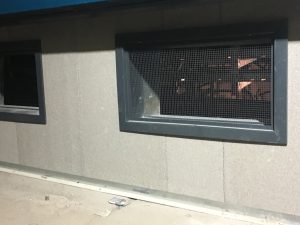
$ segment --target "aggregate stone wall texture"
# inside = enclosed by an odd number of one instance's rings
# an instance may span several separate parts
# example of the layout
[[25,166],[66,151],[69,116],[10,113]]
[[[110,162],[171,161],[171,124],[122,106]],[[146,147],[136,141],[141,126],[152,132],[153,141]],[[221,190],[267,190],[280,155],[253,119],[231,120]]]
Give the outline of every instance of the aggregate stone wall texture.
[[[296,1],[248,1],[229,0],[221,2],[198,4],[197,2],[159,8],[134,9],[118,12],[109,12],[88,17],[42,20],[38,22],[4,27],[0,29],[0,40],[41,39],[43,51],[43,64],[47,119],[47,125],[35,125],[0,122],[0,161],[9,162],[32,167],[148,188],[200,198],[296,215],[300,215],[300,156],[298,132],[299,134],[300,109],[298,104],[300,79],[298,75],[300,71],[299,61],[300,51],[300,3]],[[288,120],[289,124],[288,145],[283,147],[185,139],[119,132],[118,121],[115,51],[114,41],[115,33],[122,32],[136,32],[216,25],[231,23],[267,21],[289,17],[289,59]]]

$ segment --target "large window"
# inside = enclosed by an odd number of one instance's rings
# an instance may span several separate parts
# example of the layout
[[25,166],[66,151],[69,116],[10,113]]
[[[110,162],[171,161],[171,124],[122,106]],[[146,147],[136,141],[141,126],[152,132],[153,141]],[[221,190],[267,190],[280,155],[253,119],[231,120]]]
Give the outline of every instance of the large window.
[[284,144],[286,143],[286,105],[287,53],[285,35],[285,26],[281,24],[268,24],[257,26],[248,25],[242,26],[234,26],[211,29],[166,32],[142,34],[124,34],[117,37],[118,90],[119,96],[120,124],[121,130],[125,131],[206,138]]
[[23,42],[1,42],[0,45],[0,120],[19,122],[36,123],[45,123],[45,111],[43,87],[41,60],[41,49],[39,41],[25,41]]

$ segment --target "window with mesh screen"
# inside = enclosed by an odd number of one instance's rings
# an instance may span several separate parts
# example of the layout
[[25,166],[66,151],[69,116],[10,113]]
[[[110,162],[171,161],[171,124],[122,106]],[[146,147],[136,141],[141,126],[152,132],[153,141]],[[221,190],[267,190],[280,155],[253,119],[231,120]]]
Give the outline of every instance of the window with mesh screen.
[[215,27],[143,33],[120,34],[116,36],[116,52],[120,131],[161,135],[248,142],[255,143],[286,144],[287,139],[287,25],[284,21],[282,23],[246,24]]
[[45,111],[43,87],[41,56],[41,47],[39,41],[22,41],[18,42],[0,42],[0,120],[31,123],[45,123]]
[[191,119],[199,117],[205,117],[219,119],[230,119],[259,122],[265,125],[272,125],[272,120],[271,105],[272,99],[272,43],[267,44],[258,44],[231,46],[185,47],[150,49],[134,49],[129,51],[130,88],[133,96],[131,109],[133,114],[140,114],[145,117],[157,116],[170,116],[176,118],[186,117]]

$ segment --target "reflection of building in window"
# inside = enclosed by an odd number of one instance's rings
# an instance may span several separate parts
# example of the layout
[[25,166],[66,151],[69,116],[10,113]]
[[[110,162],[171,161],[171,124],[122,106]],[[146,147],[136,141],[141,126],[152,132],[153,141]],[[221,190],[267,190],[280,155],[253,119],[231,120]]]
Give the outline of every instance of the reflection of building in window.
[[[270,101],[270,91],[271,87],[270,82],[264,82],[267,78],[262,78],[259,80],[255,80],[254,78],[250,78],[250,79],[246,81],[230,82],[222,82],[220,79],[216,84],[215,90],[216,94],[215,93],[214,97],[227,98],[246,99],[250,99],[263,100]],[[238,59],[238,63],[237,65],[239,70],[248,65],[248,70],[254,71],[260,69],[260,66],[256,64],[257,58],[253,58],[251,59]]]
[[[267,125],[271,125],[271,76],[272,72],[271,65],[271,45],[252,45],[232,48],[228,47],[214,47],[165,49],[146,51],[134,51],[130,53],[132,73],[138,73],[142,76],[143,80],[158,97],[161,116],[162,115],[204,117],[208,117],[257,120]],[[132,86],[133,90],[138,90],[138,86]]]

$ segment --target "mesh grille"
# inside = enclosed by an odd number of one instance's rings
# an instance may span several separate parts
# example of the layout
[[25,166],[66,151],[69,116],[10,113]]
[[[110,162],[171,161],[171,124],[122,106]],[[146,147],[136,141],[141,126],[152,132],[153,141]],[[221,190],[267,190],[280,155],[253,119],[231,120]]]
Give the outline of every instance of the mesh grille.
[[245,119],[258,121],[266,125],[271,125],[271,117],[272,65],[272,44],[259,44],[257,45],[233,46],[203,47],[169,48],[151,49],[137,49],[129,51],[130,71],[131,109],[132,113],[150,116],[159,115],[167,115],[179,118],[183,116],[196,117],[208,117],[228,119]]

